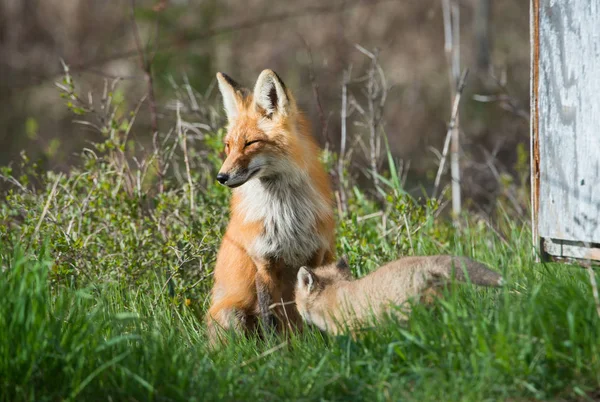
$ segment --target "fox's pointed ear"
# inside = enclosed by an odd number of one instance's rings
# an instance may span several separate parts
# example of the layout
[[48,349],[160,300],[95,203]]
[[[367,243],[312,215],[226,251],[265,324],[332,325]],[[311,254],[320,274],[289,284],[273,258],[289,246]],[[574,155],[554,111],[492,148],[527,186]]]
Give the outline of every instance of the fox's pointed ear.
[[242,89],[241,85],[225,74],[218,71],[217,76],[218,86],[223,98],[223,102],[225,111],[229,122],[233,121],[238,116],[241,106],[243,100]]
[[265,116],[270,118],[277,114],[285,116],[290,112],[291,105],[290,98],[284,83],[274,71],[268,69],[263,71],[258,78],[254,90],[254,102],[257,107]]
[[297,283],[298,288],[304,291],[309,293],[312,291],[314,284],[314,275],[308,268],[303,266],[298,271],[297,277],[298,285]]

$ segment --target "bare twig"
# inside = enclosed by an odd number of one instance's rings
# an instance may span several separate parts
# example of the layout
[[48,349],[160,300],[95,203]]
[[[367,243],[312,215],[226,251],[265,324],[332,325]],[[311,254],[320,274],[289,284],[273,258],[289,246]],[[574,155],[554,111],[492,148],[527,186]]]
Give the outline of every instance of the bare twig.
[[191,285],[190,285],[189,289],[193,289],[194,288],[200,283],[208,278],[213,275],[213,272],[210,272],[203,275],[195,282]]
[[369,112],[369,134],[370,157],[371,171],[375,188],[379,189],[379,178],[377,166],[378,164],[378,155],[376,151],[376,139],[378,132],[378,124],[376,114],[375,103],[377,92],[374,74],[377,62],[377,53],[371,56],[372,63],[368,73],[369,79],[367,85],[368,106]]
[[506,72],[504,69],[499,78],[494,71],[490,71],[490,76],[495,84],[499,88],[499,93],[490,95],[477,94],[473,95],[473,99],[479,102],[489,103],[490,102],[497,102],[502,109],[514,114],[528,123],[530,119],[529,111],[524,108],[516,97],[511,92],[508,87],[507,82]]
[[405,226],[411,249],[412,254],[414,254],[414,248],[410,231],[408,220],[406,214],[403,214],[403,218],[405,223]]
[[474,32],[476,47],[475,51],[477,62],[477,69],[479,74],[488,72],[490,64],[490,33],[491,11],[491,0],[478,0],[478,2],[475,10],[474,23]]
[[162,159],[158,142],[158,119],[155,95],[154,90],[152,72],[152,63],[155,53],[149,58],[146,56],[144,47],[142,45],[138,27],[135,17],[136,0],[131,0],[131,21],[137,52],[139,59],[140,68],[143,72],[147,87],[147,99],[149,108],[151,124],[154,151],[156,155],[157,168],[159,183],[159,193],[164,192],[164,175]]
[[362,216],[357,217],[357,222],[359,222],[370,219],[382,216],[385,213],[382,211],[378,211],[376,212]]
[[[112,192],[112,196],[115,197],[119,190],[122,184],[125,171],[127,168],[126,190],[129,194],[131,191],[131,187],[132,175],[131,170],[124,151],[120,147],[116,148],[120,151],[121,158],[120,162],[120,171],[118,175],[118,179],[117,184]],[[127,146],[127,141],[137,117],[140,109],[145,100],[145,95],[138,103],[132,114],[126,130],[121,143],[123,146]]]
[[281,297],[280,301],[282,309],[284,314],[285,320],[289,330],[292,331],[293,331],[293,329],[292,324],[290,320],[287,312],[286,305],[291,304],[295,304],[295,301],[292,301],[292,303],[288,302],[284,302],[282,298]]
[[[499,172],[495,165],[494,161],[495,157],[495,151],[493,154],[486,150],[487,149],[481,148],[486,158],[486,164],[490,170],[492,174],[498,183],[501,184],[502,179]],[[505,191],[505,194],[511,203],[518,216],[523,216],[524,212],[522,208],[517,199],[513,193],[510,188]]]
[[185,162],[189,193],[190,212],[193,216],[195,210],[194,195],[194,189],[192,181],[189,161],[187,149],[187,129],[182,129],[182,122],[180,113],[180,109],[181,108],[177,107],[177,127],[178,135],[184,155],[184,162]]
[[240,366],[240,368],[248,365],[258,361],[275,352],[285,347],[288,343],[289,342],[285,341],[284,342],[269,349],[257,356],[253,358],[243,362]]
[[458,113],[461,98],[467,79],[469,70],[465,69],[462,75],[454,96],[452,107],[450,123],[449,123],[439,166],[434,183],[432,198],[435,198],[439,189],[440,180],[444,170],[452,134],[457,125]]
[[347,126],[348,98],[347,87],[351,78],[352,66],[350,66],[348,70],[345,70],[343,74],[342,91],[341,122],[340,152],[338,158],[338,179],[339,201],[340,215],[346,212],[346,195],[345,190],[344,165],[346,156],[347,136]]
[[[457,84],[459,80],[460,68],[460,12],[458,4],[455,0],[442,0],[445,44],[444,47],[447,60],[451,95],[450,98],[452,103],[455,98]],[[455,222],[457,224],[461,209],[460,177],[459,154],[460,147],[459,142],[459,116],[458,113],[451,134],[451,138],[450,151],[451,155],[452,199],[452,204]]]
[[592,287],[592,291],[596,307],[597,314],[600,319],[600,297],[598,289],[597,281],[596,280],[595,273],[592,267],[592,264],[588,262],[588,264],[586,264],[586,268],[588,272],[590,278],[590,282]]
[[312,53],[310,46],[304,37],[300,34],[298,34],[306,49],[309,59],[309,78],[311,83],[319,117],[320,122],[321,126],[321,137],[325,139],[327,145],[328,147],[330,142],[328,132],[328,123],[324,111],[321,100],[319,89],[319,85],[316,80],[314,72],[314,63]]
[[362,121],[358,121],[353,124],[364,127],[368,136],[368,144],[366,147],[359,136],[355,138],[364,152],[369,164],[368,172],[372,179],[375,190],[375,194],[380,200],[383,193],[380,188],[380,182],[379,169],[382,162],[381,158],[382,138],[385,134],[382,129],[383,111],[389,89],[387,83],[385,76],[379,62],[379,52],[377,48],[371,51],[355,43],[355,48],[371,60],[365,75],[349,82],[356,83],[364,83],[365,87],[363,91],[366,99],[366,104],[363,108],[354,97],[350,96],[349,101],[353,111],[358,112],[362,118]]
[[0,179],[2,179],[7,182],[11,183],[19,188],[21,191],[26,192],[28,192],[27,191],[26,187],[22,185],[19,181],[10,175],[9,176],[5,176],[1,174],[0,175]]
[[62,172],[57,177],[54,183],[50,193],[47,199],[43,209],[42,213],[34,230],[32,237],[31,236],[32,241],[35,240],[40,229],[43,221],[45,217],[48,212],[50,205],[55,196],[57,187],[59,182],[62,177]]
[[338,215],[341,219],[344,215],[341,198],[339,189],[335,191],[336,204],[338,212]]
[[[598,288],[598,284],[597,284],[595,272],[593,268],[593,263],[590,257],[584,260],[582,265],[585,267],[588,273],[590,281],[590,284],[592,288],[592,293],[595,304],[598,317],[600,318],[600,294]],[[595,225],[591,225],[590,229],[590,233],[587,238],[592,238],[591,234],[593,231],[593,226],[598,227],[598,223]],[[587,249],[591,249],[591,244],[587,241],[583,241],[584,245]]]
[[475,205],[481,212],[481,214],[479,214],[479,218],[484,222],[489,229],[493,231],[495,235],[499,238],[506,247],[510,247],[510,245],[508,241],[502,233],[500,233],[498,229],[496,229],[483,210],[479,205]]

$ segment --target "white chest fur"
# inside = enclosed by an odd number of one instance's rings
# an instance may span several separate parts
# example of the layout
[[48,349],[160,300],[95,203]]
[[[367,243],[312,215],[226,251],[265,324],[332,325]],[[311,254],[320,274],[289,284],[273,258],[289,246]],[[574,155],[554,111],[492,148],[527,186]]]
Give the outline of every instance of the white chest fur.
[[241,199],[239,209],[246,222],[263,221],[264,231],[254,242],[248,251],[253,255],[262,258],[281,258],[287,265],[300,266],[307,263],[317,250],[328,246],[327,239],[320,235],[317,226],[319,219],[331,213],[328,203],[316,190],[308,180],[290,181],[275,179],[254,179],[240,187]]

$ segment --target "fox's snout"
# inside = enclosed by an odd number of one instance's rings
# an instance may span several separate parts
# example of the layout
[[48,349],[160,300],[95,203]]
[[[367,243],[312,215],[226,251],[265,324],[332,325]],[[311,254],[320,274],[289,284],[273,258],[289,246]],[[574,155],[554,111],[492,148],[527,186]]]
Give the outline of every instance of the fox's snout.
[[245,168],[239,168],[233,169],[228,171],[223,169],[217,174],[216,179],[220,184],[225,185],[231,188],[238,187],[245,183],[249,180],[257,175],[261,169],[261,167],[254,167],[250,166]]
[[217,181],[221,184],[225,185],[226,183],[229,179],[229,174],[225,173],[218,173],[216,177]]
[[239,153],[231,153],[224,162],[219,172],[216,176],[216,179],[220,184],[225,185],[231,188],[239,187],[251,179],[261,176],[268,167],[269,163],[268,158],[264,155],[259,154],[249,155],[241,155]]
[[245,183],[248,179],[248,162],[247,158],[241,157],[239,153],[230,153],[224,161],[221,168],[216,176],[216,180],[221,184],[233,188]]

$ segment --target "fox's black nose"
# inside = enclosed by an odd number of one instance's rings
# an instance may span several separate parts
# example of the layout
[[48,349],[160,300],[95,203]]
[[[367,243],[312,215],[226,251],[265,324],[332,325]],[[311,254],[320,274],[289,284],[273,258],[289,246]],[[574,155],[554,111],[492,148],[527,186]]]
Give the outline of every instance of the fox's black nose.
[[218,173],[216,177],[217,181],[222,184],[224,184],[228,181],[229,177],[229,175],[225,173]]

